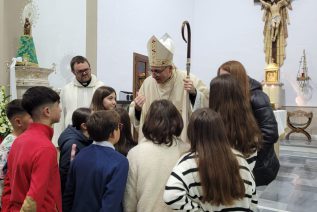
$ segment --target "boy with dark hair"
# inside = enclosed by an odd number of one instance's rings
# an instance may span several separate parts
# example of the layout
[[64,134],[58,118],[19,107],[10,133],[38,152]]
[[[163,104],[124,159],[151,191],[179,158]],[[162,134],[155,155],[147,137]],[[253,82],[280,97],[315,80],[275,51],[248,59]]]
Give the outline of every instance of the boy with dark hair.
[[6,171],[6,167],[8,155],[12,145],[15,139],[27,129],[28,125],[32,122],[32,118],[31,117],[23,108],[21,104],[21,99],[15,99],[7,104],[6,107],[6,114],[11,124],[13,129],[12,133],[11,133],[5,137],[3,141],[0,145],[0,199],[2,195],[3,186],[3,182]]
[[95,142],[91,145],[83,149],[72,162],[69,173],[63,198],[63,212],[74,211],[78,212],[95,211],[106,211],[119,212],[123,211],[122,205],[122,201],[125,188],[128,171],[128,160],[114,149],[114,145],[118,142],[120,135],[120,117],[118,113],[112,110],[100,111],[95,112],[91,115],[86,123],[89,135]]
[[58,140],[58,144],[60,149],[59,168],[61,180],[61,188],[63,195],[66,183],[67,175],[69,168],[71,159],[71,155],[72,145],[76,144],[76,154],[78,154],[80,150],[86,147],[92,143],[92,140],[89,139],[89,135],[87,129],[86,123],[91,113],[91,109],[87,108],[78,108],[73,112],[72,119],[72,125],[70,125],[63,131]]
[[8,159],[8,169],[4,184],[4,190],[2,198],[2,211],[56,211],[62,211],[61,202],[60,179],[57,161],[57,150],[51,142],[53,131],[52,125],[59,121],[61,112],[59,104],[59,95],[51,89],[43,86],[35,86],[27,90],[23,96],[22,101],[23,108],[31,115],[33,122],[26,131],[17,138],[13,144]]

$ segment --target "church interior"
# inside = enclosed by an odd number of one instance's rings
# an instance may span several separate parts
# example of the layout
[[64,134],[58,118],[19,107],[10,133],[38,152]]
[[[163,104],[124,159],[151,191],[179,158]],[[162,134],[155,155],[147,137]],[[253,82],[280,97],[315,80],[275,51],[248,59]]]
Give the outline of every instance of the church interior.
[[[160,37],[168,33],[176,44],[173,62],[178,68],[186,70],[187,44],[182,38],[181,29],[183,21],[188,20],[191,28],[191,72],[205,83],[209,87],[210,81],[217,76],[218,66],[229,60],[236,60],[243,64],[248,75],[262,84],[263,91],[268,95],[278,126],[279,138],[274,147],[280,163],[280,168],[276,179],[268,185],[257,187],[258,211],[266,212],[316,211],[317,205],[317,62],[313,59],[317,58],[317,28],[312,26],[317,22],[317,0],[279,0],[288,3],[278,8],[277,37],[269,29],[274,20],[273,3],[268,0],[269,10],[261,0],[220,0],[172,0],[67,0],[44,1],[40,0],[2,0],[0,5],[0,84],[5,96],[15,94],[19,99],[28,88],[37,85],[49,86],[59,93],[74,77],[69,63],[74,56],[83,55],[89,60],[91,71],[101,81],[115,89],[117,96],[117,104],[127,109],[148,73],[147,41],[153,35]],[[21,46],[24,41],[37,53],[29,55]],[[30,17],[30,27],[26,22],[26,17]],[[32,40],[24,40],[25,35]]]

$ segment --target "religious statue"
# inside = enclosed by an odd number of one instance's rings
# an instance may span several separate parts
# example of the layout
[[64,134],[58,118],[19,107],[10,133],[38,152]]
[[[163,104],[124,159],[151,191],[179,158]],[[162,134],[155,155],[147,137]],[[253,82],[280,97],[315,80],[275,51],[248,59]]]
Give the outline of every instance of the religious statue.
[[267,64],[272,63],[277,63],[278,67],[282,66],[285,58],[285,53],[286,39],[288,36],[287,28],[287,24],[289,24],[288,9],[292,9],[290,0],[272,0],[268,1],[260,0],[262,6],[265,10],[263,17],[263,20],[265,23],[263,34],[264,34],[264,40],[265,60]]
[[23,26],[23,34],[24,35],[20,36],[19,43],[19,47],[16,56],[17,58],[21,57],[23,61],[15,63],[18,66],[29,66],[38,67],[38,62],[34,43],[32,35],[32,27],[34,27],[38,17],[37,8],[34,4],[33,2],[29,2],[24,8],[21,15],[21,22]]
[[24,29],[24,35],[26,35],[31,36],[31,24],[29,20],[29,18],[25,18]]

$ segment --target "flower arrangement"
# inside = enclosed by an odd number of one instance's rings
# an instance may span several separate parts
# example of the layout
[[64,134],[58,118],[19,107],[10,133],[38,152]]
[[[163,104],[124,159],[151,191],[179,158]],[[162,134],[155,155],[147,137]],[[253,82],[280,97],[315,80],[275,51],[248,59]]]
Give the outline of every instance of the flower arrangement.
[[12,130],[12,128],[11,124],[8,119],[6,115],[5,107],[9,101],[9,96],[6,96],[5,89],[5,87],[3,86],[1,86],[0,91],[0,139],[2,142],[2,139],[6,137]]

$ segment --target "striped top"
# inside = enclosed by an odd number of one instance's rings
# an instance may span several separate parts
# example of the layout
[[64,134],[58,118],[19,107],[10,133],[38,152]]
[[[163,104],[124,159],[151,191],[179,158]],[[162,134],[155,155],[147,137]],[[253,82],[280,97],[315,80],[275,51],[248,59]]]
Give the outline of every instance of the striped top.
[[174,168],[168,180],[165,188],[164,197],[163,197],[166,204],[170,206],[173,210],[194,211],[256,211],[257,203],[256,191],[256,187],[253,175],[250,169],[249,165],[242,154],[235,150],[232,150],[236,157],[240,166],[240,174],[244,182],[245,188],[245,197],[242,199],[236,200],[233,205],[228,206],[220,205],[218,206],[212,205],[206,202],[204,203],[201,202],[203,192],[201,186],[196,160],[196,156],[192,153],[187,153],[182,156],[179,160],[177,164]]
[[254,169],[257,158],[257,151],[256,151],[247,158],[246,159],[246,160],[249,165],[251,171],[253,171],[253,169]]

